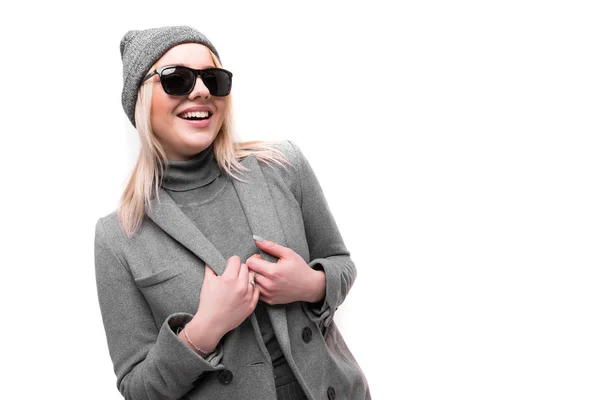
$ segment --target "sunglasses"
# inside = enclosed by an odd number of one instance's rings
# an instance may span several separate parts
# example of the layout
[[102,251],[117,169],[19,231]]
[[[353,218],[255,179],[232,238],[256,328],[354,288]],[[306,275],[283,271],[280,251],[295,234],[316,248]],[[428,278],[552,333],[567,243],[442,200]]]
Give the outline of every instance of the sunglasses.
[[216,96],[226,96],[230,94],[232,83],[232,74],[231,72],[221,68],[194,69],[183,66],[165,66],[155,70],[144,77],[143,82],[158,73],[164,91],[169,95],[178,96],[182,96],[191,93],[195,86],[198,77],[199,75],[203,83],[208,89],[211,95]]

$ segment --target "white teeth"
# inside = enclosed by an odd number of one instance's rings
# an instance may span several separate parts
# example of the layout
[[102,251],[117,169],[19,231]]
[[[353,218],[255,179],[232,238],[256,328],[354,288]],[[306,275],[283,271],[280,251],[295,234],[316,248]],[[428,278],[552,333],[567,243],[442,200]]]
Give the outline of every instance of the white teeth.
[[205,118],[209,116],[209,112],[207,111],[197,111],[193,112],[187,112],[182,115],[182,117],[186,119],[193,118]]

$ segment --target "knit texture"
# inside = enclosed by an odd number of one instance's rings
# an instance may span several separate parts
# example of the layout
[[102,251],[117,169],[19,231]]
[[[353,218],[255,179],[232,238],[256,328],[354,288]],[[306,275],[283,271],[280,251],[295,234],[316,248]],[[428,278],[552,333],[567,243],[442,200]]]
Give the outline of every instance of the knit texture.
[[206,186],[212,182],[222,174],[214,155],[214,141],[209,147],[197,154],[191,160],[169,160],[161,186],[169,191],[182,192],[188,193],[191,190]]
[[122,107],[135,128],[135,106],[137,99],[138,91],[143,79],[147,74],[152,65],[166,53],[170,48],[183,43],[197,43],[207,46],[217,57],[221,63],[219,54],[214,46],[205,35],[188,26],[169,26],[142,30],[130,30],[123,37],[120,44],[120,51],[123,64],[123,74]]

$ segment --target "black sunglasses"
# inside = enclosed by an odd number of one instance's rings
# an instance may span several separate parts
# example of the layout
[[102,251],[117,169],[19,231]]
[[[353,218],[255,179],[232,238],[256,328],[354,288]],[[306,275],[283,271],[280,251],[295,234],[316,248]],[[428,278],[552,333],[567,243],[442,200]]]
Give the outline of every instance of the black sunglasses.
[[232,83],[232,74],[231,72],[221,68],[194,69],[183,66],[165,66],[155,70],[144,77],[143,82],[158,73],[164,91],[169,95],[182,96],[191,93],[195,86],[198,75],[204,84],[208,89],[211,95],[216,96],[226,96],[230,94]]

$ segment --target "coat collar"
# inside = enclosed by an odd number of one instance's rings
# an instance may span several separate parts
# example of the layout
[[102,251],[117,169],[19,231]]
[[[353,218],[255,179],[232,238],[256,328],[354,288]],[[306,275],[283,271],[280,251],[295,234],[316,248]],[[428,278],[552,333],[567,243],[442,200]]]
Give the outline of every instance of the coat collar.
[[[261,169],[254,155],[249,155],[240,162],[247,170],[242,175],[243,183],[233,178],[233,184],[249,224],[252,234],[259,236],[287,247],[281,223],[277,214],[271,193]],[[218,275],[222,275],[225,269],[227,261],[208,239],[182,211],[165,190],[161,188],[158,197],[152,200],[150,211],[146,213],[160,228],[201,259]],[[289,338],[287,330],[287,323],[284,304],[267,307],[275,331],[280,344],[284,349],[289,351]],[[272,262],[277,262],[277,258],[259,249],[263,259]]]

